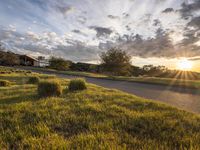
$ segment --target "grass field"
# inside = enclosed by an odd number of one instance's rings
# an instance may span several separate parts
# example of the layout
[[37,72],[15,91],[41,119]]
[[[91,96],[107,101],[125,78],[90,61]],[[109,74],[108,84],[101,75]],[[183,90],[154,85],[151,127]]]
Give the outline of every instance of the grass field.
[[170,86],[176,86],[185,88],[189,88],[200,89],[200,80],[191,80],[177,79],[167,78],[151,77],[109,77],[112,79],[117,80],[137,82],[141,83],[156,84]]
[[156,84],[170,86],[176,86],[185,88],[200,89],[200,80],[192,80],[178,79],[168,78],[150,77],[133,77],[115,76],[108,76],[101,74],[85,72],[71,71],[59,71],[51,69],[44,68],[28,67],[23,67],[21,68],[27,69],[43,71],[47,71],[53,73],[59,73],[68,75],[72,75],[86,77],[98,78],[105,79],[115,80],[126,81],[142,83],[152,84]]
[[67,79],[57,79],[62,84],[63,92],[62,96],[58,97],[45,98],[39,99],[37,93],[37,85],[26,84],[30,76],[38,76],[43,80],[50,80],[56,77],[27,72],[16,72],[14,71],[8,74],[0,74],[0,79],[9,80],[13,84],[7,87],[0,87],[0,149],[138,149],[151,150],[160,149],[188,149],[195,150],[200,149],[200,116],[159,103],[144,99],[115,90],[103,88],[92,84],[87,84],[88,89],[80,92],[69,92],[66,88],[69,82]]

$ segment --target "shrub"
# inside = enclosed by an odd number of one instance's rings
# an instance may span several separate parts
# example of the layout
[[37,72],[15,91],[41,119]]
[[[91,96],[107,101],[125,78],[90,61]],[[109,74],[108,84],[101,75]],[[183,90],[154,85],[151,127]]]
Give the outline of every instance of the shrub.
[[72,91],[83,90],[87,89],[85,80],[84,79],[80,79],[79,78],[75,79],[72,79],[69,84],[69,88],[68,86],[69,91]]
[[28,81],[29,84],[38,84],[40,79],[39,77],[35,76],[34,77],[30,77]]
[[65,60],[61,58],[52,57],[49,61],[49,67],[53,69],[60,70],[69,70],[70,67],[72,62],[71,61]]
[[101,55],[101,59],[102,63],[101,66],[105,73],[108,73],[112,75],[119,76],[128,76],[130,75],[131,67],[131,57],[124,51],[120,49],[116,48],[112,48],[106,52],[103,52]]
[[10,85],[11,83],[9,81],[5,80],[0,80],[0,86],[5,87]]
[[33,73],[30,71],[26,71],[26,73]]
[[60,96],[62,94],[62,90],[61,86],[58,81],[54,80],[50,80],[52,81],[45,81],[39,82],[38,87],[38,95],[41,97],[45,97],[56,96]]

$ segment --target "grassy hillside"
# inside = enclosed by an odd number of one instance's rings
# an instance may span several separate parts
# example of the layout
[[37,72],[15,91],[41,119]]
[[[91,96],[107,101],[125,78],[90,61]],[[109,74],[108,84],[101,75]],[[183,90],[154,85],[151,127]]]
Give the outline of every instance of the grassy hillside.
[[6,79],[12,82],[12,85],[5,87],[0,87],[0,149],[76,149],[153,149],[200,149],[200,116],[162,104],[147,100],[131,95],[115,90],[102,88],[94,85],[88,84],[88,89],[80,92],[70,92],[65,89],[70,81],[63,79],[58,79],[62,84],[63,92],[62,96],[58,97],[45,98],[39,99],[37,95],[37,85],[26,84],[29,76],[39,76],[43,80],[49,80],[56,77],[23,72],[18,73],[1,74],[0,79]]

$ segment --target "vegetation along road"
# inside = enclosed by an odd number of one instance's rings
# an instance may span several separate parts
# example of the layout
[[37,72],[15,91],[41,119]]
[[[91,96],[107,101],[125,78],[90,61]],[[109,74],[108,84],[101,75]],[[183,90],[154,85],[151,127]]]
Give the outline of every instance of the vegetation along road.
[[[191,112],[198,113],[200,113],[200,93],[199,89],[193,89],[178,87],[166,86],[162,85],[150,84],[131,82],[125,81],[120,81],[105,79],[94,78],[88,77],[83,77],[85,78],[87,82],[99,85],[108,88],[112,88],[120,90],[129,93],[148,99],[150,99],[163,102]],[[75,78],[79,76],[68,75],[59,73],[52,73],[47,71],[31,70],[34,72],[49,74],[54,74],[60,77],[67,78]]]

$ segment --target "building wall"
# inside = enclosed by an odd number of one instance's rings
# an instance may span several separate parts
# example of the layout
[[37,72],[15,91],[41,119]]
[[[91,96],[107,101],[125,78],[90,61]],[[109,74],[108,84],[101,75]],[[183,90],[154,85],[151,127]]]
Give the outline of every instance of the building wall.
[[43,60],[39,60],[39,65],[40,67],[44,67],[49,66],[49,60],[45,60],[47,59]]
[[33,66],[38,67],[39,66],[39,62],[37,61],[33,61]]

